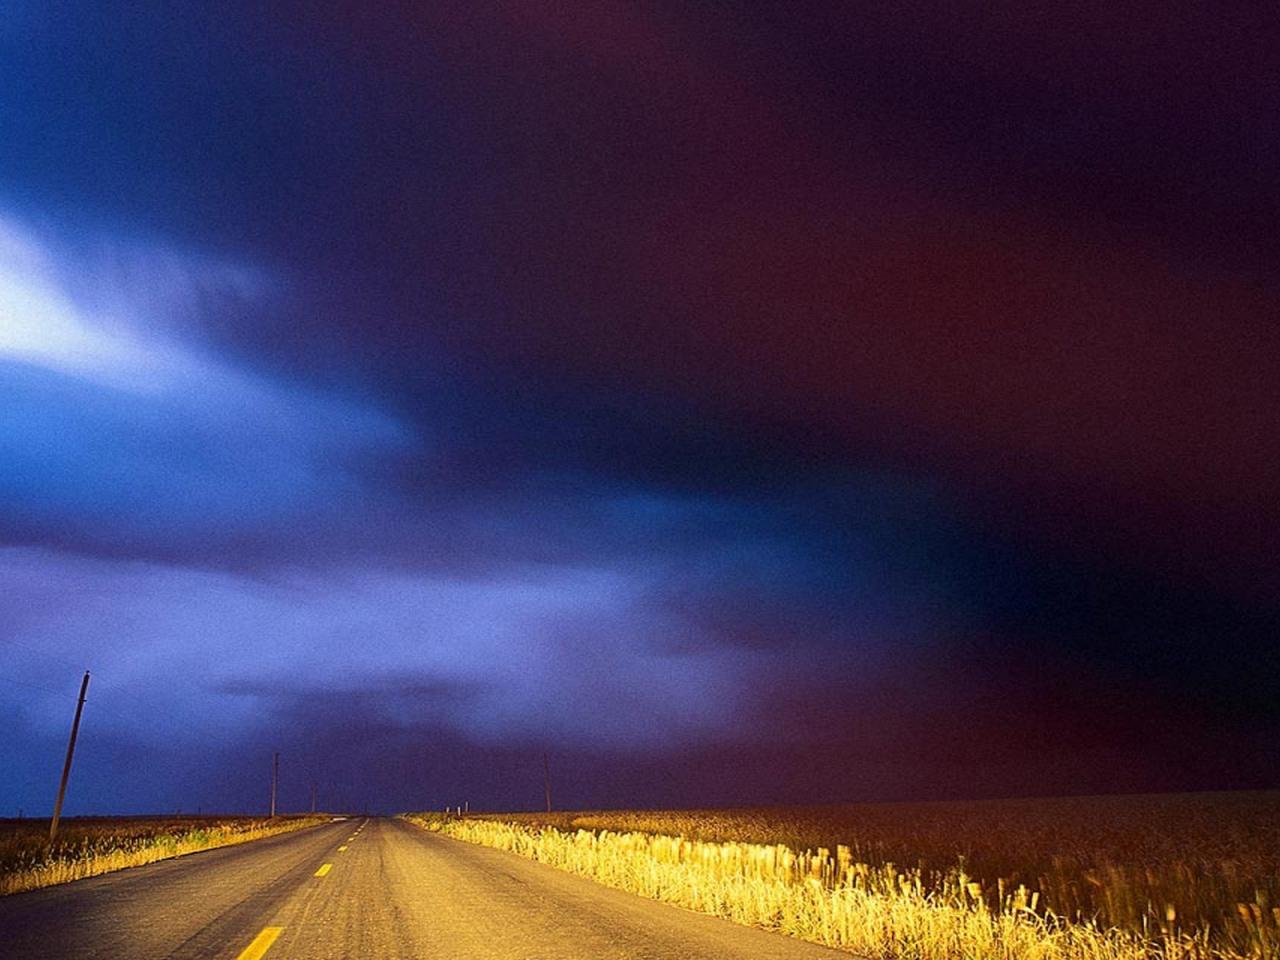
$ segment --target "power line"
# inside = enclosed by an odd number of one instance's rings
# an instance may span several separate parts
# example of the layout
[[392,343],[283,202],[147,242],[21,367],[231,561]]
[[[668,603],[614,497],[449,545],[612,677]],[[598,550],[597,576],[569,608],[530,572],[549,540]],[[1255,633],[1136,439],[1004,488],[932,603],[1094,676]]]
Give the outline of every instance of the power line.
[[[102,682],[99,675],[95,674],[98,685],[98,693],[86,700],[92,714],[99,717],[125,723],[131,726],[145,729],[153,726],[157,717],[178,725],[187,725],[193,720],[192,713],[183,713],[171,707],[149,703],[145,710],[137,709],[123,702],[126,695],[121,689]],[[59,689],[0,673],[0,681],[17,686],[60,697],[75,689],[72,685]],[[29,701],[14,701],[24,706],[31,706]]]
[[86,665],[82,662],[77,663],[53,653],[42,647],[23,640],[8,637],[0,645],[0,651],[12,647],[19,647],[39,655],[42,659],[55,661],[65,666],[70,667],[78,672],[82,671]]
[[56,695],[61,695],[65,693],[65,690],[56,690],[52,688],[11,677],[0,675],[0,679],[10,683]]

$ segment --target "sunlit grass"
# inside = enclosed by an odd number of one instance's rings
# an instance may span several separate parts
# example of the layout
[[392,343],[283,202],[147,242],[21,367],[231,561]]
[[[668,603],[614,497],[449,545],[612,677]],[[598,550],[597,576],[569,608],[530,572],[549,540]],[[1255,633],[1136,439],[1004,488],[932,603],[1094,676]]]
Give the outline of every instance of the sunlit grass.
[[1155,958],[1280,960],[1280,794],[1262,793],[776,809],[495,815],[454,818],[418,814],[410,819],[451,836],[514,852],[634,893],[836,947],[886,958],[1088,960]]
[[56,843],[47,843],[48,821],[0,821],[0,895],[23,892],[203,850],[258,839],[324,822],[324,818],[307,817],[253,818],[81,818],[64,820]]

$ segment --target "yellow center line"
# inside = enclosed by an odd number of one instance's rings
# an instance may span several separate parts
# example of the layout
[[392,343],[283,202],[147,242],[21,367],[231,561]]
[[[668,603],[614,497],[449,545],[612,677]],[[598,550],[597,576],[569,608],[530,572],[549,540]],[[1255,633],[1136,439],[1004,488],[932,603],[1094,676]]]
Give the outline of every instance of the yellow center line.
[[319,877],[324,877],[329,873],[333,865],[332,863],[325,863],[317,870],[314,876]]
[[260,960],[275,941],[282,931],[284,927],[265,927],[243,951],[238,955],[237,960]]
[[347,850],[349,846],[345,845],[341,845],[338,849],[339,852],[343,852]]

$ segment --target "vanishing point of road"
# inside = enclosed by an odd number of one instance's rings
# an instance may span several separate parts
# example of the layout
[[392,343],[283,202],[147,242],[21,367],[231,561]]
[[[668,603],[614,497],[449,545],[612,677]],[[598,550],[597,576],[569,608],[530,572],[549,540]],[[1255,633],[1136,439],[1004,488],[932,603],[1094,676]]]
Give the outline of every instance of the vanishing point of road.
[[554,960],[848,960],[849,955],[634,896],[508,853],[452,840],[396,819],[351,819],[0,899],[0,958],[137,960],[208,958],[242,960]]

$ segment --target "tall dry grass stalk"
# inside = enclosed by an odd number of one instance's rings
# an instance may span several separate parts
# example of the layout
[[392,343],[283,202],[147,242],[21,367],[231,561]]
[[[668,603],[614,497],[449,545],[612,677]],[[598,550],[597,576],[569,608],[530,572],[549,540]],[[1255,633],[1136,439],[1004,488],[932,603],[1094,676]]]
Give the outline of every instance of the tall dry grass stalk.
[[207,822],[121,819],[82,823],[64,821],[64,835],[52,846],[45,841],[43,823],[31,822],[8,825],[0,831],[0,896],[41,888],[208,849],[246,842],[300,829],[327,821],[323,818],[296,818],[278,819],[232,819]]
[[628,892],[860,954],[895,960],[1181,960],[1274,960],[1280,956],[1280,941],[1275,937],[1280,911],[1245,910],[1256,938],[1245,945],[1213,943],[1207,930],[1182,931],[1172,916],[1163,928],[1140,931],[1101,926],[1088,919],[1067,920],[1041,908],[1036,894],[1021,886],[991,894],[959,868],[927,881],[920,870],[900,870],[890,863],[875,867],[857,862],[848,846],[798,853],[786,845],[703,841],[662,834],[579,829],[575,831],[489,819],[410,815],[409,820],[457,839],[507,850]]

